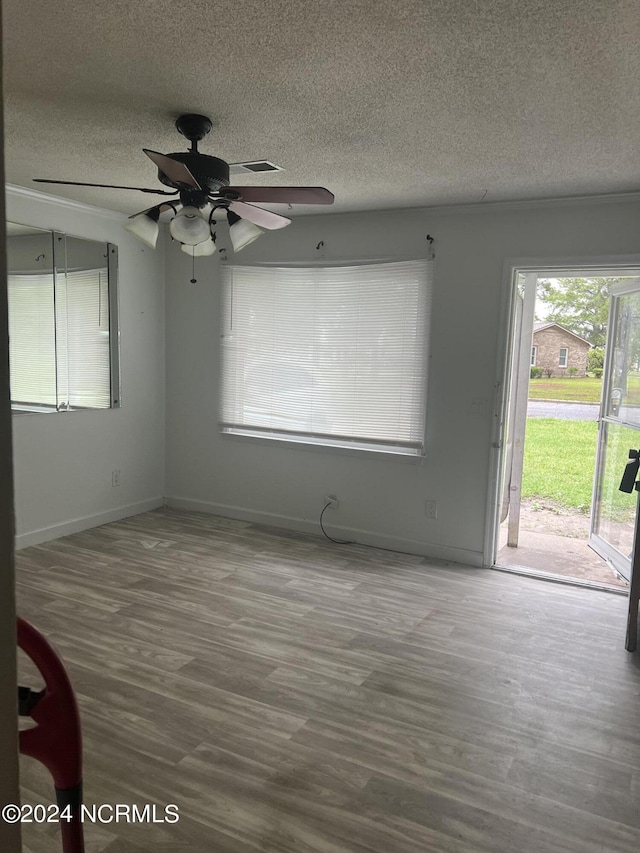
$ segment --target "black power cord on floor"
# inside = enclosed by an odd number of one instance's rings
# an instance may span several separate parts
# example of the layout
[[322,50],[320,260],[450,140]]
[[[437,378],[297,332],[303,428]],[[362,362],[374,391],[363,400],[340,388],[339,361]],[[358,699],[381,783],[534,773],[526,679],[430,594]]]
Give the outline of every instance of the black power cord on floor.
[[356,544],[355,542],[347,540],[343,540],[334,538],[329,535],[326,531],[323,525],[323,517],[326,509],[332,505],[330,502],[327,502],[321,511],[319,521],[322,532],[327,539],[336,544],[342,544],[347,545]]

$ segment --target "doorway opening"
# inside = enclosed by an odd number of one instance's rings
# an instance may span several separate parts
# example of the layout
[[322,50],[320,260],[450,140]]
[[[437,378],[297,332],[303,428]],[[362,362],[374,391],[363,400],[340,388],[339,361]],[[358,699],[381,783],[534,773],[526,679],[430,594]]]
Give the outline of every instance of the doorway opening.
[[592,585],[628,589],[637,495],[618,491],[630,448],[640,449],[640,269],[557,269],[515,270],[511,354],[508,367],[505,437],[502,454],[501,493],[496,512],[494,564],[499,568],[536,573]]

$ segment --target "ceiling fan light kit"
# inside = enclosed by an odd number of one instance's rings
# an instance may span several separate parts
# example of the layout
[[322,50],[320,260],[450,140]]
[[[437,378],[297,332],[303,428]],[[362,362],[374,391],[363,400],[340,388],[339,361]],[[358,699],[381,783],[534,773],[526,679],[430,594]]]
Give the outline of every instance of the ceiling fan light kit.
[[[212,130],[212,121],[205,116],[190,113],[179,116],[175,123],[176,128],[190,143],[189,151],[164,154],[148,149],[142,150],[157,167],[159,181],[172,191],[56,180],[34,179],[39,182],[80,186],[98,186],[107,188],[128,189],[161,195],[175,195],[179,197],[130,216],[125,228],[144,243],[152,248],[156,247],[161,213],[172,208],[174,212],[169,228],[172,237],[182,244],[182,250],[193,257],[215,254],[216,249],[211,224],[220,208],[227,214],[231,243],[236,253],[263,234],[261,229],[274,230],[286,227],[292,221],[281,215],[257,206],[252,202],[272,204],[332,204],[335,196],[324,187],[301,187],[229,186],[229,163],[219,158],[198,152],[198,143]],[[255,163],[266,163],[269,161],[251,161]]]
[[127,230],[148,246],[155,249],[159,232],[159,220],[160,212],[157,208],[153,208],[151,213],[140,213],[131,218],[124,227]]
[[172,218],[169,228],[171,236],[176,240],[182,243],[190,246],[194,246],[206,240],[211,238],[210,228],[208,222],[203,216],[199,208],[192,206],[185,206]]
[[209,256],[215,254],[217,248],[215,242],[215,235],[210,239],[195,245],[183,244],[180,246],[182,251],[192,257],[198,257]]
[[264,232],[257,226],[247,220],[244,220],[231,210],[228,212],[229,232],[230,238],[234,252],[238,252],[261,236]]

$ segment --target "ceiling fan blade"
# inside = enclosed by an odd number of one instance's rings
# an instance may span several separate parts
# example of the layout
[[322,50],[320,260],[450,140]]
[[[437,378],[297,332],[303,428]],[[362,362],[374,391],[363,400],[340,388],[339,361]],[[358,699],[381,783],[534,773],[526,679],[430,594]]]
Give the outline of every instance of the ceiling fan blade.
[[267,210],[262,209],[246,203],[237,201],[232,201],[229,205],[229,209],[241,217],[260,227],[270,230],[276,230],[285,227],[292,222],[290,219]]
[[243,202],[298,204],[333,204],[335,195],[323,187],[277,187],[255,186],[230,186],[222,189],[220,194],[238,194]]
[[158,211],[158,216],[165,211],[171,209],[176,213],[176,207],[179,203],[178,199],[174,202],[164,202],[144,210],[131,215],[127,218],[132,219],[138,216],[146,214],[150,214],[151,212]]
[[181,162],[160,153],[147,149],[142,150],[154,163],[165,176],[176,185],[181,185],[197,189],[201,189],[199,184],[186,165]]
[[36,182],[52,184],[67,185],[87,187],[112,188],[131,190],[134,190],[146,193],[165,195],[175,195],[178,191],[173,192],[144,188],[115,185],[106,185],[94,183],[90,183],[45,179],[31,179]]

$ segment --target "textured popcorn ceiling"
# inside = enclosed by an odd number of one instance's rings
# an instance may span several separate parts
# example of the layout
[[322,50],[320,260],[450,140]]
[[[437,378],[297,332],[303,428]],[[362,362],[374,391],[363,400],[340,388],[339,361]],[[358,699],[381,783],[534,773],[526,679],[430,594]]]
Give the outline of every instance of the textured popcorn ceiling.
[[[157,187],[153,164],[141,153],[144,146],[167,153],[187,147],[172,125],[180,112],[201,112],[213,118],[214,128],[200,149],[229,161],[268,159],[284,167],[285,173],[242,176],[244,184],[325,185],[337,195],[334,208],[297,207],[297,213],[340,211],[621,192],[640,189],[640,2],[636,0],[312,0],[55,0],[4,0],[4,72],[7,181],[31,188],[33,176]],[[130,191],[39,187],[48,192],[130,213],[148,206],[154,197]]]

